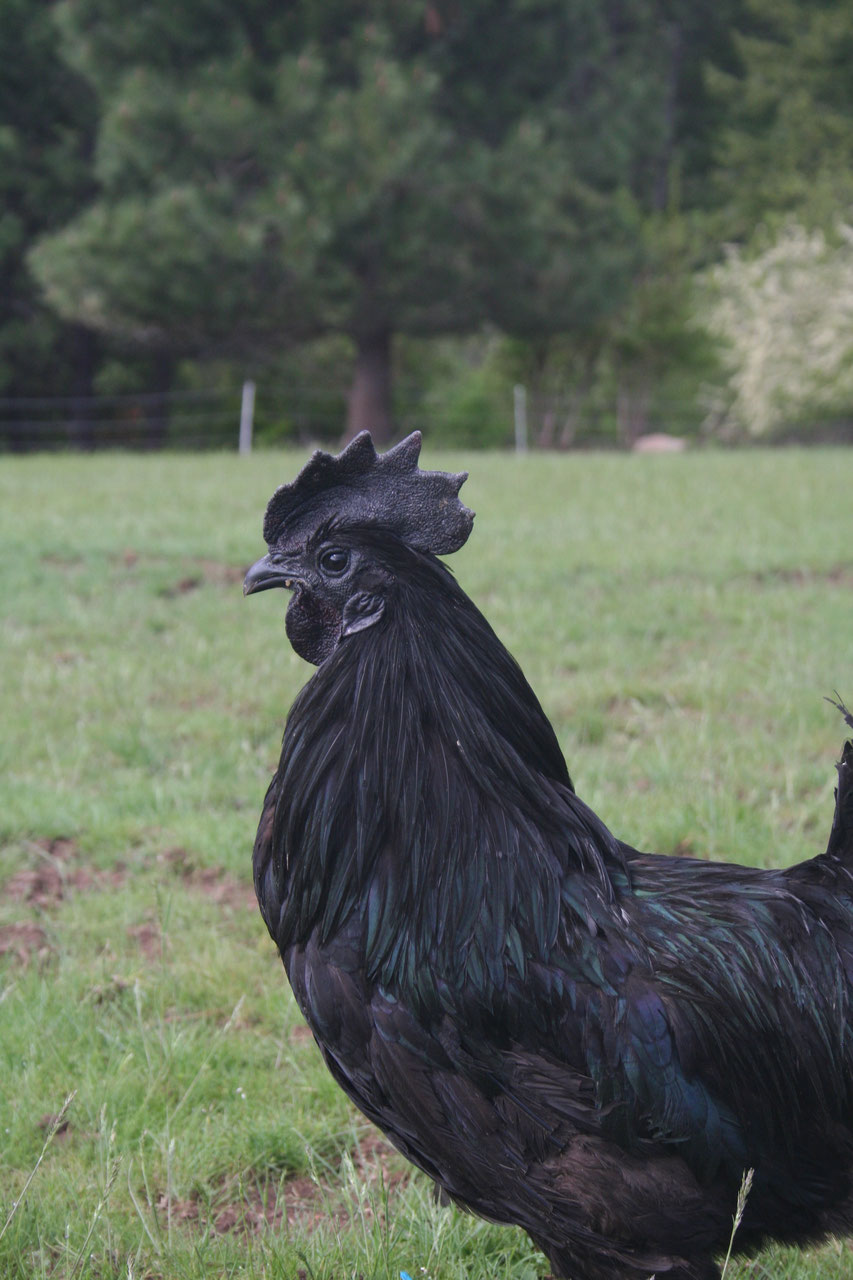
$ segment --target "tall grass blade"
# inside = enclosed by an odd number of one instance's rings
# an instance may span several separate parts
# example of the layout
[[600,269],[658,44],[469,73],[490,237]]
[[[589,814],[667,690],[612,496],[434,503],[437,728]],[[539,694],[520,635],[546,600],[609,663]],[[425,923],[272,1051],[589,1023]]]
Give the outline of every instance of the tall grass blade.
[[2,1240],[29,1188],[54,1138],[63,1124],[68,1111],[76,1094],[76,1089],[67,1096],[59,1112],[53,1120],[38,1158],[25,1183],[20,1195],[13,1201],[11,1209],[0,1232],[0,1240]]
[[735,1236],[741,1223],[750,1191],[752,1187],[754,1172],[753,1168],[744,1172],[738,1195],[732,1230],[729,1241],[728,1248],[721,1275],[721,1280],[725,1280],[731,1256]]
[[102,1195],[95,1208],[87,1234],[78,1252],[67,1280],[73,1280],[79,1269],[85,1257],[88,1246],[98,1222],[108,1202],[111,1191],[119,1172],[121,1161],[117,1159],[109,1171]]

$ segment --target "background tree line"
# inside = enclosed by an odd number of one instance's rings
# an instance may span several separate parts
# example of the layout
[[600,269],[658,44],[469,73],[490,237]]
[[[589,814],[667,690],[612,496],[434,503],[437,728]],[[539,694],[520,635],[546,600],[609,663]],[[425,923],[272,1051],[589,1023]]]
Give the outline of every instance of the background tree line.
[[[852,407],[853,164],[853,14],[844,0],[456,0],[292,0],[152,0],[131,9],[115,0],[0,0],[0,393],[8,422],[20,421],[39,398],[63,396],[80,444],[96,443],[87,403],[111,395],[119,418],[137,412],[141,393],[230,393],[245,375],[260,379],[259,423],[267,438],[332,436],[369,426],[379,438],[420,425],[453,443],[500,443],[510,433],[509,390],[519,380],[529,387],[532,429],[543,445],[632,438],[651,427],[728,435],[846,430]],[[148,412],[151,443],[169,438],[167,414]],[[29,438],[7,426],[6,443],[22,448]]]

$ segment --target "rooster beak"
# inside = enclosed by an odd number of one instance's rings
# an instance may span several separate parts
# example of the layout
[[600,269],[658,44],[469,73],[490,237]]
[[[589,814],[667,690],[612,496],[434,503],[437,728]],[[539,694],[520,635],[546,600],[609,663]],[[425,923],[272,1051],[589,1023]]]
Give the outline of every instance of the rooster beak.
[[276,563],[269,554],[257,561],[248,571],[244,580],[243,589],[244,596],[260,591],[276,587],[292,588],[297,584],[293,571],[284,563]]

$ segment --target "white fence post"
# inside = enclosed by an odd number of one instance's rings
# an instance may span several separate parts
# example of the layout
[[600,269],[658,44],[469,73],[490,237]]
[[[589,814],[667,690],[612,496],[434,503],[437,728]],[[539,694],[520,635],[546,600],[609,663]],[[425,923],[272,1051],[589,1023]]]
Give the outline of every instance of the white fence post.
[[526,388],[520,384],[516,384],[513,389],[514,409],[515,443],[517,453],[526,453],[528,446],[527,421],[527,403]]
[[240,455],[249,455],[252,448],[253,420],[255,393],[255,382],[246,380],[243,385],[241,407],[238,450]]

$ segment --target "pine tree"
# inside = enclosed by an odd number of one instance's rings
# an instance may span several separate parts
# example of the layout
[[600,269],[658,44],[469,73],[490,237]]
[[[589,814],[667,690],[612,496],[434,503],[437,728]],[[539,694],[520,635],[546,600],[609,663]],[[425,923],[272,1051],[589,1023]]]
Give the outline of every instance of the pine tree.
[[593,0],[471,0],[464,7],[441,0],[295,2],[277,11],[259,0],[187,0],[181,5],[154,0],[130,11],[116,0],[67,0],[63,8],[69,54],[97,93],[101,114],[96,157],[99,197],[63,230],[45,240],[32,259],[37,275],[58,311],[96,329],[121,331],[138,342],[202,357],[273,352],[330,333],[348,334],[356,352],[347,431],[369,426],[380,440],[391,433],[390,377],[393,336],[468,332],[488,320],[510,334],[541,335],[591,323],[625,296],[636,261],[638,208],[653,203],[668,136],[669,51],[659,35],[666,8],[630,0],[602,6]]
[[[16,398],[55,393],[84,394],[89,390],[94,359],[92,335],[73,323],[60,323],[44,304],[26,263],[26,251],[39,235],[68,221],[93,191],[88,155],[95,126],[95,104],[88,86],[62,62],[50,6],[22,0],[4,0],[0,6],[0,47],[5,53],[0,65],[0,396]],[[13,434],[11,445],[21,448],[26,442]]]
[[765,227],[773,238],[781,225],[793,216],[808,224],[829,227],[846,215],[853,200],[853,21],[847,0],[749,0],[736,41],[739,68],[733,73],[710,69],[709,85],[727,117],[717,148],[715,181],[722,210],[719,230],[727,238],[745,243]]

